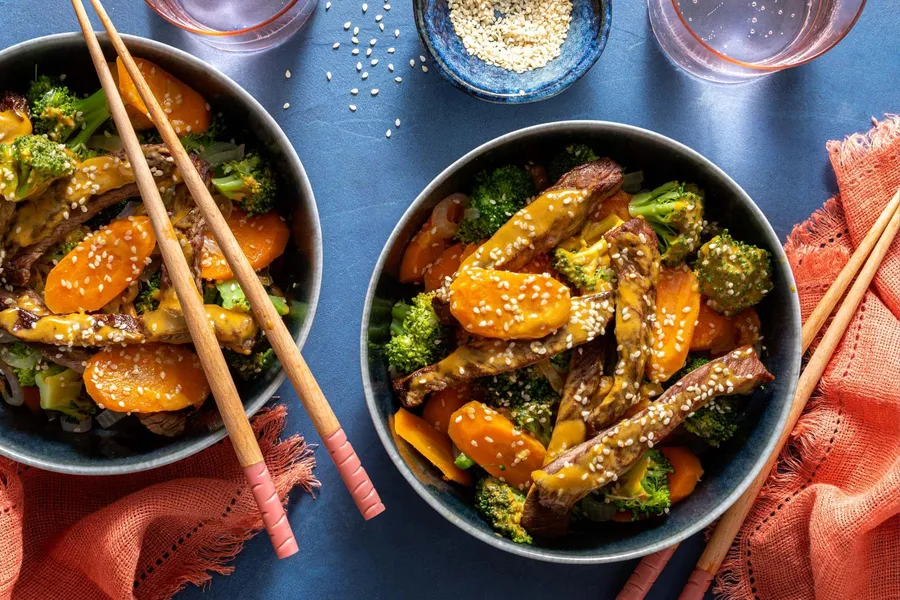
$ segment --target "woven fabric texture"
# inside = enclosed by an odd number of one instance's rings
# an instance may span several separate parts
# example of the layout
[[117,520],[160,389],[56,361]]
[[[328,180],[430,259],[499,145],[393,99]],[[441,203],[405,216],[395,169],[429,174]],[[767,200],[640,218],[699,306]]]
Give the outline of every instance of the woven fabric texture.
[[[261,530],[262,520],[227,438],[201,453],[178,463],[142,473],[112,477],[78,477],[47,472],[0,459],[0,599],[43,600],[168,599],[187,584],[201,584],[209,580],[212,573],[230,573],[229,561],[239,552],[243,543]],[[285,501],[288,491],[297,485],[308,492],[319,485],[313,476],[314,456],[301,437],[295,436],[279,441],[287,412],[283,405],[261,411],[252,422],[279,496]]]
[[[888,254],[780,458],[779,464],[763,489],[719,573],[715,592],[727,600],[868,600],[900,600],[900,238]],[[784,247],[797,281],[803,317],[807,317],[900,185],[900,117],[892,114],[866,134],[827,144],[840,194],[793,231]]]

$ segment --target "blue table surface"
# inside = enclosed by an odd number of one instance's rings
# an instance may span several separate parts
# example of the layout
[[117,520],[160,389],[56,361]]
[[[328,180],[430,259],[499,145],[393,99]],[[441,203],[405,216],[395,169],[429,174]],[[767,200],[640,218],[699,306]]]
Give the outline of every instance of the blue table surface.
[[[597,65],[568,91],[548,101],[515,107],[486,104],[455,90],[432,69],[425,74],[418,65],[423,49],[415,31],[409,2],[398,2],[388,13],[374,0],[364,16],[359,1],[335,0],[328,12],[322,0],[304,30],[280,47],[257,55],[235,55],[213,50],[160,19],[140,0],[109,0],[105,3],[120,31],[145,36],[182,48],[218,67],[255,95],[287,132],[307,170],[317,199],[324,237],[324,278],[320,304],[304,354],[382,496],[388,511],[371,522],[362,522],[330,461],[320,450],[316,474],[324,486],[314,499],[295,492],[289,513],[302,547],[299,556],[277,562],[265,535],[250,541],[235,561],[236,572],[228,577],[215,576],[207,590],[187,589],[183,598],[396,598],[519,597],[613,598],[636,563],[591,566],[541,565],[488,547],[446,522],[411,490],[384,452],[366,410],[359,372],[359,327],[365,290],[378,255],[394,224],[419,191],[448,164],[477,145],[517,128],[556,120],[594,119],[624,122],[655,130],[693,147],[723,168],[756,200],[782,239],[837,189],[824,145],[826,141],[869,129],[872,117],[899,110],[900,51],[895,8],[889,0],[871,0],[853,32],[831,52],[812,63],[741,86],[719,86],[693,79],[667,61],[652,35],[643,1],[615,2],[609,45]],[[0,29],[0,48],[49,33],[78,30],[68,1],[0,0],[4,25]],[[649,598],[675,598],[703,547],[699,534],[682,544]],[[349,20],[360,27],[361,48],[372,36],[379,39],[368,81],[360,81],[343,23]],[[284,387],[281,392],[291,409],[287,429],[318,441],[292,390]],[[384,13],[387,33],[378,32],[374,15]],[[355,99],[348,92],[354,86],[361,90]],[[392,61],[397,73],[386,71]]]

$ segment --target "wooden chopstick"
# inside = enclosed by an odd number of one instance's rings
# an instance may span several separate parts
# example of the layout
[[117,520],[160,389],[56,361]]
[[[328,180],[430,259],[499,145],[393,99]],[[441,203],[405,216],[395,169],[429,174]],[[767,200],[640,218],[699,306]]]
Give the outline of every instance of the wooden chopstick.
[[[900,189],[898,189],[838,275],[803,325],[802,332],[802,350],[804,354],[817,335],[851,282],[858,273],[888,225],[900,207]],[[643,600],[679,545],[675,545],[644,557],[617,596],[617,600]],[[767,468],[759,474],[763,481],[767,478],[771,468]],[[772,451],[776,457],[780,454],[781,445]],[[794,423],[790,422],[786,425],[788,433],[793,429]],[[796,405],[800,390],[793,403]],[[800,408],[801,413],[808,397]]]
[[900,228],[900,209],[895,209],[885,229],[862,268],[800,377],[792,406],[786,423],[764,467],[748,489],[720,519],[706,547],[678,600],[701,600],[714,577],[751,509],[756,498],[776,463],[807,403],[823,374],[837,346],[843,337],[861,302]]
[[171,154],[194,200],[250,303],[253,313],[292,383],[317,432],[321,437],[343,480],[363,517],[368,520],[384,511],[384,506],[354,450],[347,439],[337,418],[300,353],[293,338],[273,305],[254,270],[244,254],[171,125],[109,17],[99,0],[91,0],[109,36],[113,46],[125,66]]
[[71,0],[82,29],[96,70],[107,97],[108,104],[130,163],[147,212],[151,220],[168,274],[173,283],[185,316],[189,331],[232,444],[252,490],[278,558],[284,558],[298,552],[298,546],[270,475],[213,330],[210,325],[199,293],[134,130],[81,0]]

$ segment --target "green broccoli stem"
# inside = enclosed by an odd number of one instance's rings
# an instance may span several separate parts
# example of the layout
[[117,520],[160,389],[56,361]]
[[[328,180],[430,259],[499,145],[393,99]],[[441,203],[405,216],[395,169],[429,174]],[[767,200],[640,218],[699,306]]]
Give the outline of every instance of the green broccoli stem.
[[230,199],[234,199],[242,196],[247,193],[245,183],[242,177],[235,173],[218,178],[212,179],[212,183],[217,189],[221,193]]
[[391,311],[392,319],[390,330],[392,335],[399,335],[405,332],[403,324],[413,307],[413,306],[404,302],[397,302]]
[[106,122],[111,116],[104,90],[100,89],[90,96],[73,104],[76,117],[76,135],[68,140],[67,145],[71,148],[86,144],[96,130]]

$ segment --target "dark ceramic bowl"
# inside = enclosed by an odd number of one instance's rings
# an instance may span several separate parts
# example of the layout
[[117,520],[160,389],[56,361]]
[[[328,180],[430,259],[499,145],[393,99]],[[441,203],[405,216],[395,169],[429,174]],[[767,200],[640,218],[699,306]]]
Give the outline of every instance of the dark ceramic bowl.
[[559,56],[543,67],[523,73],[516,73],[486,63],[468,52],[451,24],[448,0],[414,0],[413,5],[417,29],[439,72],[456,87],[482,100],[499,103],[525,103],[548,99],[560,93],[588,72],[603,52],[608,38],[611,21],[611,0],[573,0],[572,19],[566,40],[562,44]]
[[[274,278],[288,293],[292,308],[288,326],[298,345],[302,345],[310,329],[320,288],[322,255],[320,226],[314,196],[306,174],[288,139],[273,119],[251,95],[215,68],[182,51],[154,41],[127,35],[123,38],[133,54],[150,60],[189,84],[208,99],[214,111],[222,111],[229,122],[245,124],[246,132],[235,132],[235,136],[258,143],[261,150],[274,161],[281,180],[283,206],[278,209],[289,218],[293,242],[283,258],[273,265]],[[186,435],[172,440],[150,434],[131,417],[108,430],[95,426],[91,432],[83,434],[63,433],[57,423],[48,423],[45,417],[33,415],[23,407],[0,406],[0,454],[23,463],[52,471],[88,475],[112,475],[146,470],[174,462],[194,454],[223,438],[225,433],[211,399],[190,421]],[[82,34],[71,33],[48,36],[22,43],[0,52],[0,90],[26,91],[35,73],[66,74],[65,83],[78,92],[95,91],[99,86]],[[266,373],[255,383],[240,390],[248,414],[253,414],[271,398],[284,377],[279,366]],[[108,58],[113,61],[116,55],[102,34],[101,43]]]
[[[760,471],[786,421],[799,372],[801,328],[800,311],[793,278],[777,236],[756,204],[730,177],[700,154],[669,138],[634,126],[603,122],[577,121],[546,124],[519,130],[496,139],[468,153],[435,178],[407,210],[389,238],[374,270],[364,308],[361,345],[362,373],[368,407],[381,440],[394,463],[417,493],[444,517],[476,538],[505,551],[540,560],[567,563],[601,563],[632,559],[666,548],[700,531],[732,505]],[[623,165],[627,172],[644,170],[646,187],[650,188],[675,178],[699,184],[706,192],[707,217],[729,228],[735,238],[769,249],[773,256],[775,290],[758,306],[766,348],[763,360],[777,379],[753,395],[736,438],[713,452],[700,452],[705,474],[695,493],[673,507],[668,517],[641,524],[602,524],[550,543],[537,542],[532,546],[520,545],[495,535],[470,504],[471,492],[444,481],[438,471],[406,444],[392,435],[391,418],[398,408],[381,348],[390,320],[390,307],[395,301],[412,296],[414,288],[398,283],[397,274],[404,247],[425,221],[436,203],[452,192],[469,190],[475,174],[483,169],[530,159],[546,163],[547,155],[572,142],[584,142]]]

